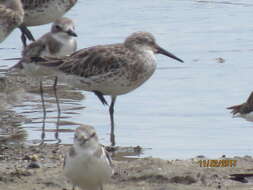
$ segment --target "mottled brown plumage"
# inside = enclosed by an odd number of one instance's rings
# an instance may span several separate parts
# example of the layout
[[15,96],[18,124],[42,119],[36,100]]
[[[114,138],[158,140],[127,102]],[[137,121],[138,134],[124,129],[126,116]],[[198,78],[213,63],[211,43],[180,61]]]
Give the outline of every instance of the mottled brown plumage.
[[49,22],[53,22],[57,19],[60,18],[70,9],[76,4],[77,0],[21,0],[25,11],[24,22],[23,24],[26,26],[36,26],[51,23]]
[[[80,50],[67,57],[60,59],[48,59],[45,61],[40,61],[35,63],[32,61],[23,61],[24,68],[35,73],[34,75],[39,75],[43,69],[47,69],[46,73],[53,73],[53,75],[57,75],[59,79],[69,83],[74,86],[81,89],[94,92],[104,105],[107,103],[103,95],[110,95],[112,100],[109,111],[110,111],[111,127],[111,139],[112,145],[115,145],[114,134],[114,118],[113,120],[114,105],[117,96],[128,93],[140,86],[152,76],[156,68],[155,54],[162,54],[181,62],[183,61],[162,48],[157,44],[153,35],[147,32],[137,32],[130,35],[122,44],[116,44],[96,46]],[[41,66],[41,70],[37,68]],[[35,65],[36,67],[30,66]],[[49,70],[53,72],[48,72]]]
[[0,43],[17,27],[23,22],[24,15],[24,11],[21,4],[20,0],[0,0]]

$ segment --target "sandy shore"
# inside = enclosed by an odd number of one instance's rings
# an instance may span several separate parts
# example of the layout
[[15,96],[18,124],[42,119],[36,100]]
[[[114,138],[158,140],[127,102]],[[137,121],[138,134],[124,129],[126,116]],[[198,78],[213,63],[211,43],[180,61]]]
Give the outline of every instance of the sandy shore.
[[[250,182],[250,178],[243,178],[245,183],[238,181],[232,180],[231,174],[250,174],[253,169],[253,158],[247,157],[224,158],[222,159],[237,160],[236,164],[231,167],[200,167],[199,160],[208,160],[205,158],[196,158],[188,160],[164,160],[157,158],[143,158],[124,161],[113,161],[115,173],[112,178],[109,184],[105,185],[106,190],[126,189],[147,190],[201,190],[227,189],[236,190],[246,190],[253,189],[253,185]],[[41,190],[45,189],[56,190],[71,189],[71,184],[67,182],[62,173],[63,156],[65,151],[69,148],[69,145],[43,145],[39,146],[17,145],[12,145],[0,144],[0,190]]]

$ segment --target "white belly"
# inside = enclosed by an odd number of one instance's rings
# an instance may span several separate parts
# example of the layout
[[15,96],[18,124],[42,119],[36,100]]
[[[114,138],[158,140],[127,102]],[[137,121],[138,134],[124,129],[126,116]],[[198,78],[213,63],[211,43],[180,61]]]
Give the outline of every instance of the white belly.
[[64,46],[62,46],[62,47],[58,53],[55,55],[58,57],[62,57],[68,55],[69,55],[75,52],[76,48],[76,44],[74,39],[70,39],[66,41]]
[[64,1],[64,3],[58,0],[55,1],[51,1],[51,3],[45,3],[31,10],[30,8],[29,10],[25,9],[25,11],[24,24],[27,26],[35,26],[40,25],[47,24],[56,20],[57,19],[62,17],[66,12],[66,6],[70,5],[69,4],[68,1]]

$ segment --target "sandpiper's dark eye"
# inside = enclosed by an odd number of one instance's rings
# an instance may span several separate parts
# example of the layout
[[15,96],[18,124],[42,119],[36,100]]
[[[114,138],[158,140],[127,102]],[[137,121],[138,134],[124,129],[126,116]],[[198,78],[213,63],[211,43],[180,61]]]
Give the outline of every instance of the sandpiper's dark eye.
[[94,137],[96,134],[95,132],[91,134],[90,138]]

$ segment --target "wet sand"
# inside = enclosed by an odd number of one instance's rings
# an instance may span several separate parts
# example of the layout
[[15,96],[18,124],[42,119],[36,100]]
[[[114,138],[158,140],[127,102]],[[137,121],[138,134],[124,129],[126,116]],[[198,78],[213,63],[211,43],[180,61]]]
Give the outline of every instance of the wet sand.
[[[157,158],[142,158],[122,161],[113,161],[114,168],[115,172],[109,184],[105,185],[104,189],[109,190],[123,189],[150,190],[164,190],[168,189],[175,190],[204,190],[225,189],[234,190],[238,189],[243,190],[248,190],[253,188],[253,184],[236,181],[231,179],[231,174],[248,174],[252,172],[253,168],[253,161],[252,157],[240,157],[230,158],[237,161],[236,167],[200,167],[199,160],[208,158],[197,158],[186,160],[164,160]],[[46,189],[55,190],[72,189],[71,184],[67,182],[62,173],[64,152],[68,150],[69,145],[57,145],[53,144],[49,145],[34,146],[22,145],[12,145],[0,144],[0,189],[7,190],[12,190],[16,189],[25,190],[41,190]],[[249,179],[244,178],[244,182]]]

